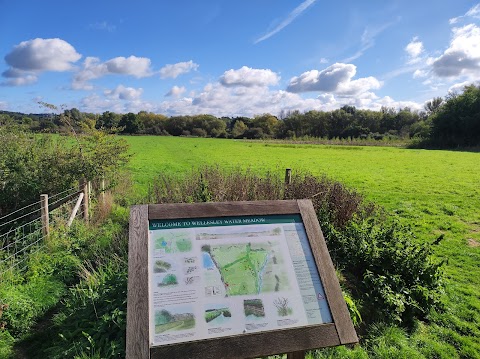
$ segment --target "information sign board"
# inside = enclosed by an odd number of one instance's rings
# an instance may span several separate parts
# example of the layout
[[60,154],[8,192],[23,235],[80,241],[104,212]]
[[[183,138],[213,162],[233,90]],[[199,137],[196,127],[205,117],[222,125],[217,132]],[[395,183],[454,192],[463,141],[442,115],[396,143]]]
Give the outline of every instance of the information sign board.
[[146,358],[173,355],[191,358],[238,358],[274,354],[351,343],[357,341],[313,207],[309,200],[295,201],[270,201],[136,206],[132,207],[129,250],[129,282],[127,322],[127,357]]

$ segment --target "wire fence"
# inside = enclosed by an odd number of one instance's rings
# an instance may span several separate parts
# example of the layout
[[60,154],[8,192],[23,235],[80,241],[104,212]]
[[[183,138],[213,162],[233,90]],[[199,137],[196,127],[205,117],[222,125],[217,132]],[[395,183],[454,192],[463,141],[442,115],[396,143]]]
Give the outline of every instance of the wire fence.
[[[49,197],[42,211],[42,200],[28,205],[4,216],[0,217],[0,282],[7,280],[15,273],[24,273],[28,268],[28,262],[31,257],[44,248],[48,237],[50,229],[57,229],[65,228],[72,217],[76,220],[85,218],[84,214],[88,208],[85,204],[85,198],[75,214],[71,214],[79,199],[80,194],[85,195],[85,193],[74,187],[55,194]],[[86,197],[88,198],[89,194],[87,189]]]

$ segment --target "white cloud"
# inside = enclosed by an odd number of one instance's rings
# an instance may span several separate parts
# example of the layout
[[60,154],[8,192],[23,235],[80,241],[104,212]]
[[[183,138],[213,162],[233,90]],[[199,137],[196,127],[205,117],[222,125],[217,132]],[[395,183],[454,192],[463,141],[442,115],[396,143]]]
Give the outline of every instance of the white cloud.
[[115,89],[111,90],[107,90],[103,93],[109,97],[118,99],[123,100],[130,100],[128,101],[139,99],[143,93],[143,89],[141,88],[136,89],[131,87],[126,87],[122,85],[118,85]]
[[102,97],[95,93],[92,93],[82,99],[79,107],[82,111],[94,113],[101,113],[107,111],[112,111],[118,113],[126,113],[130,112],[137,113],[142,110],[149,111],[154,111],[155,107],[151,103],[137,99],[129,101],[125,101],[118,98],[112,97]]
[[379,89],[383,84],[374,77],[369,77],[352,80],[356,73],[356,66],[352,64],[336,63],[321,71],[315,70],[308,71],[297,77],[292,78],[286,90],[295,93],[318,91],[319,92],[330,92],[342,96],[356,96],[360,94],[365,93],[372,89]]
[[105,63],[108,73],[114,74],[129,75],[139,78],[147,77],[152,75],[151,67],[151,61],[149,58],[141,57],[137,57],[133,55],[127,58],[123,57],[117,57],[107,61]]
[[163,78],[175,78],[182,74],[184,74],[198,69],[199,65],[190,60],[191,61],[185,62],[181,62],[174,64],[168,64],[162,68],[160,70],[160,77]]
[[91,29],[98,30],[104,30],[110,32],[114,32],[116,29],[116,25],[110,24],[106,21],[100,21],[102,22],[97,22],[89,25],[90,30]]
[[245,66],[241,68],[236,70],[231,69],[225,72],[220,78],[220,83],[223,85],[228,87],[237,86],[251,87],[256,86],[266,86],[277,85],[281,77],[276,73],[269,69],[255,69]]
[[5,71],[1,75],[7,79],[7,80],[1,83],[1,85],[12,86],[20,86],[27,85],[35,83],[39,79],[35,72],[24,71],[14,68],[10,68]]
[[326,58],[321,58],[320,61],[321,64],[326,64],[330,61]]
[[464,89],[465,86],[472,85],[472,84],[478,86],[480,85],[480,80],[476,80],[478,81],[466,81],[459,83],[457,83],[453,85],[449,88],[448,92],[462,93]]
[[379,99],[375,102],[371,108],[372,109],[376,110],[380,110],[382,106],[389,107],[397,109],[402,109],[406,107],[410,108],[412,110],[418,110],[418,111],[423,109],[423,104],[411,101],[396,101],[389,96],[386,96],[380,99]]
[[277,33],[287,26],[292,22],[318,0],[306,0],[297,7],[281,22],[274,28],[254,41],[254,45],[269,38]]
[[427,76],[428,75],[428,71],[420,69],[416,69],[418,70],[415,70],[413,74],[413,78],[423,78]]
[[469,18],[480,19],[480,3],[478,3],[468,10],[464,15],[452,18],[449,21],[450,24],[456,24],[460,20],[463,18]]
[[352,61],[362,56],[364,52],[375,45],[375,38],[389,27],[398,22],[400,18],[395,19],[397,20],[382,25],[377,27],[369,28],[371,27],[366,27],[362,35],[361,40],[361,48],[353,55],[349,57],[342,60],[341,62],[347,63]]
[[80,59],[81,55],[77,53],[73,46],[67,42],[58,38],[48,39],[35,38],[37,39],[22,42],[14,47],[12,51],[5,56],[5,61],[13,68],[25,71],[59,71],[57,72],[67,71],[72,69],[72,64]]
[[440,57],[433,59],[432,67],[435,74],[440,77],[449,77],[468,76],[474,78],[478,78],[480,71],[480,28],[474,24],[470,24],[459,28],[453,28],[453,32],[449,47],[444,52]]
[[183,87],[176,86],[175,84],[165,95],[165,97],[178,97],[183,94],[186,90],[186,88],[182,86]]
[[75,74],[72,84],[72,89],[92,90],[93,86],[88,81],[110,74],[129,75],[138,78],[148,77],[153,75],[151,68],[151,62],[149,58],[141,57],[131,56],[127,58],[123,57],[117,57],[102,63],[97,57],[87,57],[84,61],[82,69]]
[[0,110],[7,110],[8,106],[8,103],[4,101],[0,101]]
[[407,53],[409,58],[408,60],[408,64],[412,64],[420,62],[422,60],[420,56],[424,52],[423,43],[417,39],[419,38],[415,36],[412,40],[404,49]]
[[3,85],[9,85],[14,86],[30,84],[36,82],[40,73],[47,71],[63,72],[73,70],[73,64],[82,57],[68,42],[58,38],[48,39],[37,38],[32,40],[24,41],[14,47],[12,51],[5,56],[5,61],[11,67],[2,73],[2,76],[8,79]]

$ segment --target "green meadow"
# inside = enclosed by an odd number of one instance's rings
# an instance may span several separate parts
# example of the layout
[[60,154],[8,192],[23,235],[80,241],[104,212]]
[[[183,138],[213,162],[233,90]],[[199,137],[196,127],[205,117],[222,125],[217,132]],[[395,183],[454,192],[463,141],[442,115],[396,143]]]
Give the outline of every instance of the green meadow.
[[399,217],[402,222],[412,227],[419,241],[432,242],[443,234],[444,238],[435,249],[435,256],[440,260],[446,260],[445,271],[445,310],[439,313],[432,313],[429,324],[420,324],[413,333],[407,334],[391,328],[384,331],[380,341],[372,344],[374,355],[385,357],[480,358],[480,153],[455,151],[414,150],[389,147],[371,147],[304,145],[198,138],[140,136],[136,137],[125,137],[131,146],[132,160],[129,166],[137,191],[146,193],[151,180],[162,173],[174,173],[180,176],[201,165],[215,165],[227,169],[247,169],[260,173],[273,170],[282,176],[286,167],[295,172],[309,172],[316,175],[325,175],[359,191],[365,198],[386,208],[391,214]]

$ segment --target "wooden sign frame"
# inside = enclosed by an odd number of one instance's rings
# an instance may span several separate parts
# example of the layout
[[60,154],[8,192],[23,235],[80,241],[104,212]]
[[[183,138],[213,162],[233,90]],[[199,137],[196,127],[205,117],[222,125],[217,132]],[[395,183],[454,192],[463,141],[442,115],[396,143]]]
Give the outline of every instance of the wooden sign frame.
[[[232,202],[214,203],[137,205],[131,207],[129,237],[128,272],[127,319],[126,357],[133,359],[156,359],[168,357],[217,359],[222,358],[246,358],[301,351],[311,349],[357,343],[358,339],[349,314],[314,208],[310,200],[281,200],[275,201]],[[159,219],[179,219],[242,216],[288,215],[299,214],[303,222],[333,320],[332,323],[275,330],[150,347],[149,338],[149,297],[148,242],[149,221]]]

